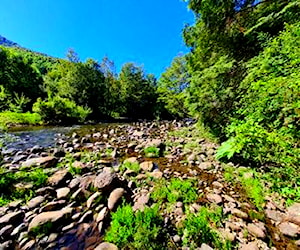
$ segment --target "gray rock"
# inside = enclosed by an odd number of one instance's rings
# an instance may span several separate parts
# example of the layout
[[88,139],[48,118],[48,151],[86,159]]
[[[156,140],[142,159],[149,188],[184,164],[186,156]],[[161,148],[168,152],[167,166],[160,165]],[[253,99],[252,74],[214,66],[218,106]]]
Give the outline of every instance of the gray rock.
[[104,207],[99,213],[96,219],[96,223],[97,222],[103,221],[108,213],[108,208],[106,207]]
[[251,242],[247,244],[243,244],[240,246],[240,250],[259,250],[259,248],[256,242]]
[[32,221],[30,223],[28,227],[28,231],[30,231],[35,228],[39,226],[41,226],[49,222],[53,223],[63,219],[64,218],[70,216],[73,210],[72,208],[66,208],[58,211],[44,212],[34,217]]
[[68,197],[66,196],[68,196],[70,192],[70,188],[66,187],[62,187],[64,188],[60,188],[56,190],[57,198],[58,199],[63,199]]
[[37,166],[41,166],[47,168],[48,168],[52,167],[56,165],[58,161],[57,158],[56,158],[52,156],[49,156],[45,157],[41,157],[30,159],[22,163],[22,167],[26,167]]
[[108,200],[108,209],[110,210],[114,209],[115,206],[118,201],[123,195],[125,191],[123,188],[117,188],[113,190],[110,194]]
[[80,219],[78,223],[86,223],[90,222],[93,218],[93,212],[89,210],[90,211],[88,211],[84,214],[83,215]]
[[108,167],[105,167],[101,173],[95,178],[94,183],[94,187],[99,189],[101,190],[106,189],[110,188],[108,189],[114,188],[112,187],[117,178],[115,173],[111,171],[113,170],[112,169]]
[[61,186],[65,186],[67,180],[69,180],[73,177],[72,176],[68,171],[69,170],[64,169],[56,172],[50,177],[49,176],[48,182],[51,186],[55,186],[57,187]]
[[261,228],[256,225],[252,223],[251,223],[247,225],[247,229],[249,233],[250,233],[256,237],[259,238],[264,239],[266,238],[266,234],[265,233]]
[[6,241],[0,244],[0,249],[3,250],[8,250],[13,249],[12,245],[12,241]]
[[96,250],[118,250],[118,247],[115,245],[111,243],[105,242],[103,242],[94,249]]
[[293,223],[288,222],[284,222],[280,224],[279,223],[279,227],[278,225],[280,231],[283,235],[288,236],[294,238],[300,235],[300,227],[297,225]]
[[215,250],[212,248],[208,245],[204,243],[202,243],[200,249],[198,250]]
[[38,196],[34,198],[29,201],[28,201],[27,205],[29,209],[32,209],[37,207],[42,203],[45,201],[45,197],[43,196]]
[[6,225],[8,226],[4,226],[0,231],[0,238],[5,239],[7,239],[11,234],[14,228],[12,225]]
[[149,172],[153,171],[154,167],[155,167],[152,161],[144,161],[146,162],[142,162],[140,165],[141,169],[145,171],[145,172]]
[[174,237],[173,235],[173,240],[175,243],[179,243],[181,240],[180,236],[179,235],[175,235]]
[[14,226],[19,225],[23,220],[25,215],[24,212],[20,211],[16,212],[9,213],[5,215],[0,218],[0,227],[4,226],[5,225],[10,224]]
[[87,203],[87,208],[91,208],[93,206],[98,204],[94,204],[94,202],[97,198],[101,196],[101,193],[100,192],[96,192],[88,198]]
[[220,195],[216,194],[207,194],[207,196],[206,196],[209,201],[213,203],[219,204],[222,203],[222,197]]
[[236,216],[242,219],[246,219],[248,218],[248,214],[236,208],[235,208],[231,210],[231,213]]

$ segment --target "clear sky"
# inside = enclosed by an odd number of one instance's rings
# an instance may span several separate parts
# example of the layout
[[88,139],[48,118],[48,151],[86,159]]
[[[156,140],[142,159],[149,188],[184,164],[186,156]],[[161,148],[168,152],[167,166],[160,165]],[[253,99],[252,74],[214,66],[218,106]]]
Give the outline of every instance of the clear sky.
[[192,24],[194,20],[193,12],[187,10],[187,4],[180,0],[1,0],[0,13],[0,34],[24,47],[51,55],[56,57],[65,58],[67,48],[74,48],[82,60],[90,57],[100,61],[105,55],[114,61],[118,70],[124,62],[135,62],[139,65],[143,65],[147,73],[154,73],[157,77],[167,67],[176,55],[187,50],[182,39],[181,33],[185,23]]

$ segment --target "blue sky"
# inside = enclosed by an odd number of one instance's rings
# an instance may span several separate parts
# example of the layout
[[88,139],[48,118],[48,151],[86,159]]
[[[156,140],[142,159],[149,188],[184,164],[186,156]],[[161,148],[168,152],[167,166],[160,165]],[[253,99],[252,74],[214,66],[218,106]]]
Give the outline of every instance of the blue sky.
[[1,0],[0,17],[0,34],[24,47],[58,57],[64,58],[68,48],[74,48],[82,60],[90,57],[100,61],[105,55],[114,61],[118,70],[124,62],[135,62],[139,65],[143,65],[147,73],[154,73],[157,77],[167,67],[175,56],[182,52],[188,51],[180,35],[185,23],[192,24],[194,20],[193,12],[187,10],[187,4],[180,0],[51,0]]

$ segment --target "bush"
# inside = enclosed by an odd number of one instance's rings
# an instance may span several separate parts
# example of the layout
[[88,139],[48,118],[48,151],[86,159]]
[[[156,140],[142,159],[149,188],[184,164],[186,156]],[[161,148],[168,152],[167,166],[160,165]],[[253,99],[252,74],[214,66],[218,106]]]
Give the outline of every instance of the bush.
[[166,234],[164,230],[162,225],[163,221],[158,211],[158,206],[151,208],[147,208],[143,211],[134,212],[130,205],[124,205],[118,208],[116,212],[112,214],[112,219],[111,226],[105,236],[105,240],[112,243],[116,244],[119,248],[124,249],[164,249],[166,240],[165,241]]
[[160,149],[156,147],[152,146],[150,146],[146,148],[145,147],[144,152],[146,157],[152,158],[156,158],[160,156]]
[[222,210],[219,206],[215,211],[211,211],[204,207],[201,207],[200,211],[197,214],[189,213],[186,218],[181,229],[181,233],[183,234],[183,245],[191,247],[192,250],[199,246],[203,243],[207,243],[217,249],[231,249],[230,243],[222,241],[217,232],[213,228],[212,226],[217,226],[221,222],[222,218]]
[[260,164],[270,164],[280,166],[297,166],[300,160],[300,149],[299,145],[300,137],[300,103],[299,99],[300,87],[300,52],[299,48],[300,44],[300,22],[299,24],[286,26],[286,30],[277,37],[270,41],[268,45],[261,54],[251,60],[248,64],[248,74],[242,83],[241,87],[244,93],[238,105],[237,118],[233,120],[227,130],[227,134],[230,138],[219,150],[219,157],[227,156],[229,158],[237,154],[242,155],[244,159],[254,161]]
[[151,195],[154,201],[162,201],[166,200],[172,204],[178,201],[182,201],[184,203],[190,203],[196,201],[198,197],[195,181],[191,180],[182,180],[173,178],[169,182],[165,180],[160,180],[157,182]]
[[53,96],[55,97],[50,98],[46,101],[42,101],[39,97],[37,101],[33,106],[33,111],[41,115],[42,119],[47,122],[53,123],[57,123],[70,124],[77,122],[83,122],[90,113],[90,109],[78,106],[72,101],[66,98],[64,98],[57,96]]
[[5,111],[0,113],[0,129],[7,129],[7,127],[11,124],[24,124],[29,125],[27,124],[33,125],[40,124],[41,122],[41,117],[39,114],[35,113],[28,113],[30,112],[24,113],[17,113],[9,111]]

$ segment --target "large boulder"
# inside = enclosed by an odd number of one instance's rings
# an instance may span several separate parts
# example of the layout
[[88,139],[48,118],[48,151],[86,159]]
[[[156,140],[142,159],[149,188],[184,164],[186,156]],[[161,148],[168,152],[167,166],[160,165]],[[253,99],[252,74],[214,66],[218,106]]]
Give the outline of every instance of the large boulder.
[[125,191],[123,188],[117,188],[113,190],[110,194],[108,200],[108,208],[109,210],[113,210],[117,203],[123,195]]
[[113,190],[116,186],[119,181],[116,175],[117,174],[113,172],[112,168],[106,167],[105,167],[101,173],[95,178],[94,183],[94,187],[100,190],[104,191]]

